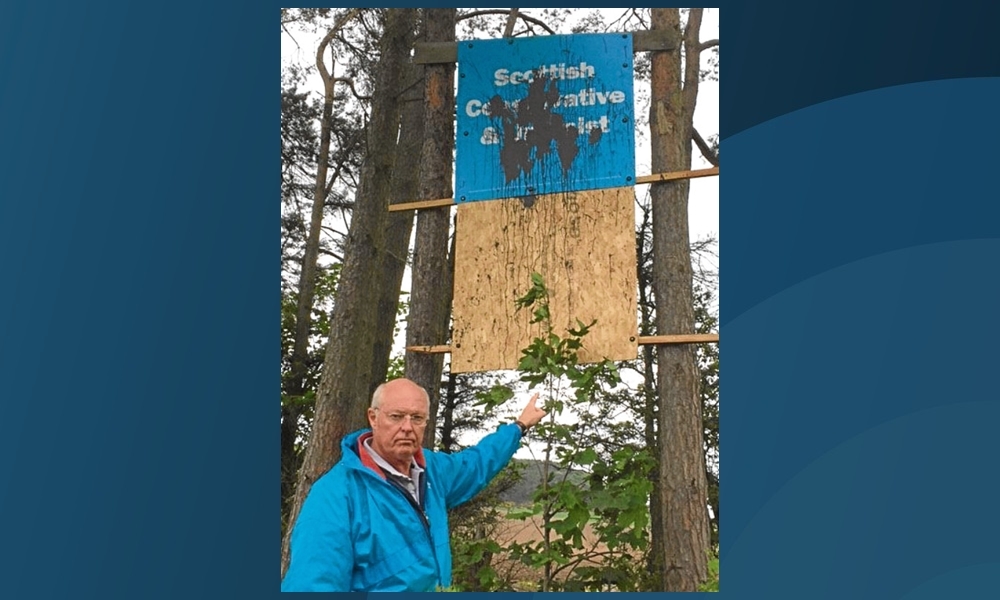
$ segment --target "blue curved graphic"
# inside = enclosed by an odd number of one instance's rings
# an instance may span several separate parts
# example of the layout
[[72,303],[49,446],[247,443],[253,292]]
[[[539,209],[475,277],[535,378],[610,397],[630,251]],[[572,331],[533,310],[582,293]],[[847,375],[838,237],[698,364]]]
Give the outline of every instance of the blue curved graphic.
[[736,294],[726,294],[721,313],[722,326],[764,299],[813,275],[862,258],[910,246],[952,240],[1000,237],[1000,204],[995,172],[1000,156],[996,142],[1000,137],[1000,77],[920,83],[877,90],[833,100],[785,115],[725,140],[722,146],[729,158],[721,184],[720,234],[725,233],[723,289],[737,290]]

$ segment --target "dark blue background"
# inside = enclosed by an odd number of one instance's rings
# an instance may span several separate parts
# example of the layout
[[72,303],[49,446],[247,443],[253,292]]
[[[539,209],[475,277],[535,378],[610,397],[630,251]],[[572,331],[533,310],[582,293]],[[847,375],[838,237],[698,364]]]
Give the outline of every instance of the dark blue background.
[[[7,284],[0,296],[0,572],[5,597],[266,597],[278,591],[277,473],[278,73],[277,7],[154,5],[150,7],[26,4],[0,6],[0,270]],[[721,12],[727,59],[722,90],[722,150],[728,165],[722,184],[722,323],[725,371],[722,591],[739,598],[959,598],[995,596],[1000,578],[996,481],[1000,404],[994,384],[995,339],[1000,332],[1000,214],[995,180],[1000,99],[999,9],[934,7],[897,2],[877,7],[839,4],[822,7],[726,8]]]

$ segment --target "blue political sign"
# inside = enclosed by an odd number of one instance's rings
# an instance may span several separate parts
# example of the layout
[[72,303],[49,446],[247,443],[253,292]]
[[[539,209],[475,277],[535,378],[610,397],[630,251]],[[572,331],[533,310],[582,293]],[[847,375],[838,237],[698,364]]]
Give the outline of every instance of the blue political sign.
[[458,42],[457,138],[456,145],[456,201],[465,202],[634,185],[635,160],[634,137],[633,57],[631,33],[562,35]]

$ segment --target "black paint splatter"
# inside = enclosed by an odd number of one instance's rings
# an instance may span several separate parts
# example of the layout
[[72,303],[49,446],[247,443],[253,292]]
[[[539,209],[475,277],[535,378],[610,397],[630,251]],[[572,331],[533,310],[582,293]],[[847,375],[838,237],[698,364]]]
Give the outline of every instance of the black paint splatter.
[[[576,141],[580,132],[575,125],[567,125],[562,116],[553,111],[560,98],[557,82],[550,77],[537,75],[529,84],[527,96],[518,102],[514,111],[497,95],[492,98],[489,105],[491,115],[501,120],[502,128],[500,162],[504,172],[505,179],[508,184],[522,175],[529,176],[537,162],[544,161],[552,152],[554,147],[564,173],[568,172],[579,151]],[[600,138],[600,131],[595,135],[592,129],[589,140],[594,145]]]

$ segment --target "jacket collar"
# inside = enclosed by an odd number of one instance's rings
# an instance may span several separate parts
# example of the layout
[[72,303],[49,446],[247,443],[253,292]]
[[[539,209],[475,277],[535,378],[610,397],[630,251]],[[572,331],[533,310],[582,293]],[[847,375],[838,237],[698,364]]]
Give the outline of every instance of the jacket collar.
[[[385,476],[381,469],[370,456],[363,446],[364,442],[373,436],[373,432],[369,429],[349,436],[344,441],[350,444],[350,437],[355,437],[355,442],[352,449],[358,456],[364,466],[373,471],[384,480]],[[421,469],[426,469],[426,463],[422,447],[418,447],[414,460]]]

